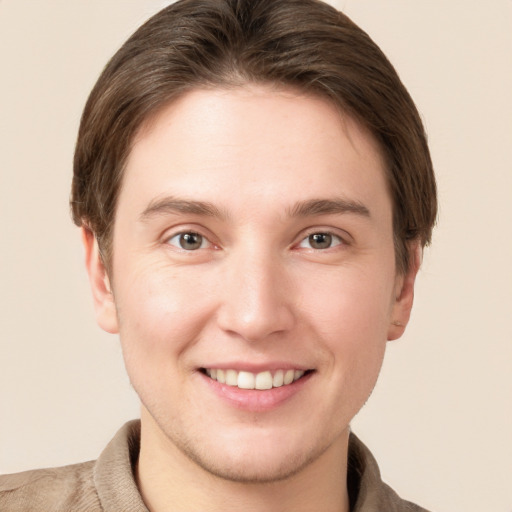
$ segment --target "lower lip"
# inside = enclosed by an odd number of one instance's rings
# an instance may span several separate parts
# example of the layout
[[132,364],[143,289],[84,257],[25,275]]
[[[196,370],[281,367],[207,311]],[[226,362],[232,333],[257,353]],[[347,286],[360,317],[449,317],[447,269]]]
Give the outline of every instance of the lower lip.
[[237,387],[219,383],[218,381],[212,379],[203,373],[199,373],[205,383],[217,396],[226,401],[232,406],[236,408],[252,412],[260,412],[272,410],[290,399],[298,393],[312,377],[313,372],[310,372],[291,384],[266,390],[253,390],[241,389]]

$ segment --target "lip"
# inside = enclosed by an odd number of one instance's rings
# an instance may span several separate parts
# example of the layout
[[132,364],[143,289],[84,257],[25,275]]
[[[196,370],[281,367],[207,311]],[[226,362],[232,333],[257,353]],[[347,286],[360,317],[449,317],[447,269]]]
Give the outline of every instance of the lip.
[[265,371],[269,371],[273,372],[280,369],[285,370],[293,369],[305,371],[312,369],[313,368],[299,364],[280,362],[260,363],[256,364],[254,363],[236,362],[228,363],[224,362],[219,364],[212,363],[202,367],[203,368],[229,369],[233,369],[237,371],[245,371],[253,373],[257,373]]
[[[240,410],[244,410],[250,412],[263,412],[272,410],[282,405],[299,393],[310,380],[315,372],[309,372],[299,379],[291,384],[266,390],[249,390],[227,385],[212,379],[202,372],[198,371],[197,373],[203,382],[211,392],[230,406]],[[262,366],[246,365],[242,366],[238,365],[234,367],[242,371],[250,371],[256,374],[258,371],[273,370],[272,366]],[[301,369],[301,366],[280,365],[282,366],[275,366],[275,369]],[[217,368],[235,368],[232,366],[220,365],[222,366],[211,366]]]

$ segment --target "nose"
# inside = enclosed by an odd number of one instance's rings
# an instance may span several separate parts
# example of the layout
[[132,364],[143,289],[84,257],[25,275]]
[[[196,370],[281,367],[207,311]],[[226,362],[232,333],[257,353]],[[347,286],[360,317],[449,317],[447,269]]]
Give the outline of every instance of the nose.
[[224,289],[223,300],[219,307],[217,318],[219,327],[223,330],[251,342],[265,340],[274,335],[286,333],[291,330],[295,322],[294,314],[292,306],[294,295],[291,289],[291,282],[279,257],[260,251],[250,250],[244,253],[240,253],[227,261],[223,273],[224,279],[222,285]]

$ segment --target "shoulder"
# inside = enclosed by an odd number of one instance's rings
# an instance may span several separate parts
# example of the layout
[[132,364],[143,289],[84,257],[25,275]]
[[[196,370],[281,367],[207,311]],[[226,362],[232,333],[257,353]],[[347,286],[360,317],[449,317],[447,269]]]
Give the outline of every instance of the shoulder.
[[123,426],[102,452],[97,460],[88,462],[55,468],[42,469],[9,475],[0,476],[0,512],[101,512],[106,511],[121,512],[148,512],[139,493],[134,476],[139,451],[140,421],[132,421]]
[[7,512],[12,512],[32,510],[44,510],[48,512],[68,512],[72,510],[76,512],[93,512],[101,509],[94,483],[93,473],[94,462],[89,462],[56,468],[41,469],[14,474],[0,476],[0,510]]
[[380,506],[385,507],[385,510],[400,512],[428,512],[427,510],[414,503],[403,499],[390,487],[386,483],[381,483],[380,492]]
[[382,511],[391,512],[429,512],[423,508],[403,499],[390,487],[382,481],[380,471],[377,463],[370,451],[352,432],[349,441],[348,474],[347,481],[353,512],[378,512]]

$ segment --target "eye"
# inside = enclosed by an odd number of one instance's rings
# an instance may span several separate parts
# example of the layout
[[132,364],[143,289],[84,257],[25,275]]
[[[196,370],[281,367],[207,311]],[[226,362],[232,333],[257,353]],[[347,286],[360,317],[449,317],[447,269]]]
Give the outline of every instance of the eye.
[[320,232],[318,233],[312,233],[307,237],[303,239],[299,245],[299,247],[304,248],[309,248],[317,250],[328,249],[335,246],[339,245],[343,243],[342,239],[336,235],[329,233],[324,233]]
[[186,251],[193,251],[204,248],[208,247],[210,244],[208,240],[204,237],[198,233],[194,232],[183,232],[175,235],[168,239],[168,243],[173,246],[182,249]]

